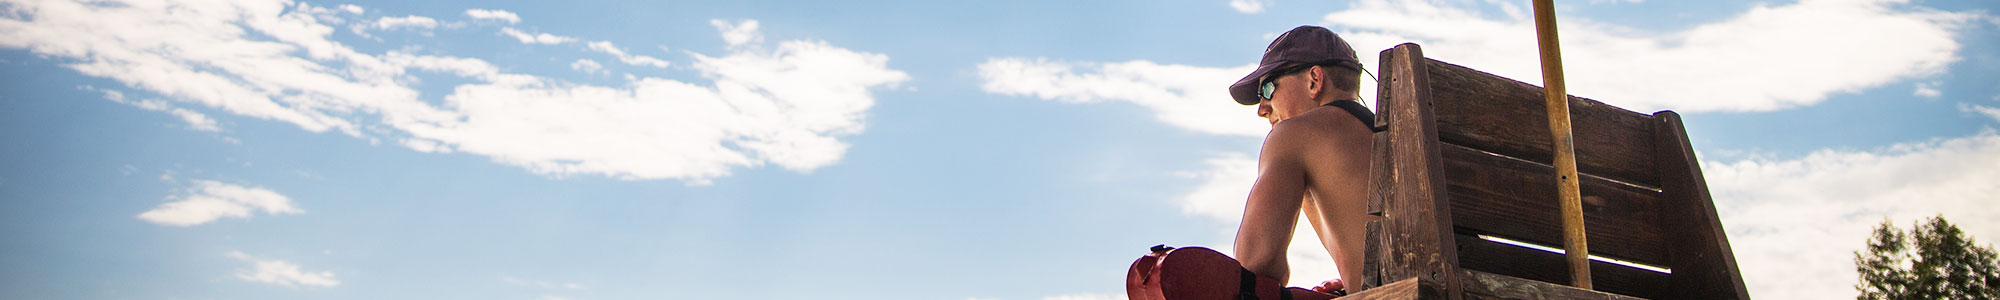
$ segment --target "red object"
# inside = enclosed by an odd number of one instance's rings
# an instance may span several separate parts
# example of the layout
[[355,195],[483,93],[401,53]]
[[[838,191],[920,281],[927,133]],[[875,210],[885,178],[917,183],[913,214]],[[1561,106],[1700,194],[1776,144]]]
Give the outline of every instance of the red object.
[[[1247,300],[1240,297],[1247,271],[1236,260],[1211,249],[1200,247],[1172,248],[1156,246],[1153,252],[1139,258],[1128,271],[1126,295],[1133,300]],[[1253,289],[1256,300],[1280,300],[1285,299],[1279,292],[1289,293],[1290,300],[1322,300],[1333,299],[1334,295],[1298,288],[1288,288],[1273,279],[1259,275],[1249,275],[1255,279]]]

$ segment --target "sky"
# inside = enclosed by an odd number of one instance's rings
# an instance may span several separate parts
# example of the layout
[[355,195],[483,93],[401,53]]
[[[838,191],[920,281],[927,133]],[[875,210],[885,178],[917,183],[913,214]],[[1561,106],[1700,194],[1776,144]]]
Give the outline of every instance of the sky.
[[[885,1],[284,1],[0,0],[0,299],[1122,299],[1125,268],[1154,243],[1229,249],[1267,125],[1223,90],[1251,69],[1272,37],[1297,25],[1325,25],[1351,42],[1371,70],[1378,51],[1406,42],[1422,44],[1427,56],[1539,85],[1528,0]],[[1569,92],[1640,112],[1674,110],[1682,115],[1751,296],[1768,299],[1829,299],[1855,296],[1852,258],[1873,226],[1943,215],[1986,246],[2000,235],[2000,53],[2000,5],[1978,0],[1557,1]],[[1306,286],[1338,276],[1311,234],[1302,234],[1291,246],[1292,285]]]

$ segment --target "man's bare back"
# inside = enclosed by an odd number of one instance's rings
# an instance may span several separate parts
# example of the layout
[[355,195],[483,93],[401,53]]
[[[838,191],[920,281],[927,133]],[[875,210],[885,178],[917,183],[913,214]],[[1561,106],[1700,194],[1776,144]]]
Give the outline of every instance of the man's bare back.
[[1286,281],[1289,271],[1284,251],[1290,243],[1298,215],[1303,211],[1325,248],[1338,266],[1342,278],[1359,278],[1365,224],[1374,217],[1365,213],[1368,157],[1372,141],[1371,131],[1355,117],[1336,107],[1319,107],[1278,123],[1267,137],[1259,161],[1259,177],[1251,191],[1235,247],[1237,256],[1252,272]]

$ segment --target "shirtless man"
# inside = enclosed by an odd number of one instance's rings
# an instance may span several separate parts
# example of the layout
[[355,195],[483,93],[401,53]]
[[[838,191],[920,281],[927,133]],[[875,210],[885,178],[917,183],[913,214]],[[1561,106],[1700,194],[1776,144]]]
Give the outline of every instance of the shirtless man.
[[[1289,268],[1285,253],[1302,210],[1337,266],[1341,278],[1361,278],[1365,224],[1374,218],[1365,211],[1374,114],[1358,104],[1361,66],[1349,44],[1322,26],[1300,26],[1276,38],[1267,48],[1257,69],[1228,88],[1233,99],[1243,105],[1258,105],[1257,114],[1273,124],[1260,153],[1258,179],[1252,187],[1234,245],[1234,255],[1249,271],[1288,283]],[[1341,289],[1339,280],[1325,282],[1318,290]]]

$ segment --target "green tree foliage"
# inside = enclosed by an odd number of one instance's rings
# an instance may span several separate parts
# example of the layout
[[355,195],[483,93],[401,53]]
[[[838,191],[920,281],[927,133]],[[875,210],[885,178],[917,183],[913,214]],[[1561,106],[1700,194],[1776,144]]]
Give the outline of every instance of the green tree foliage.
[[1859,299],[2000,299],[2000,261],[1992,247],[1979,247],[1958,228],[1939,216],[1917,223],[1907,234],[1886,221],[1876,227],[1865,251],[1856,251],[1854,260],[1861,282],[1855,286],[1860,292]]

